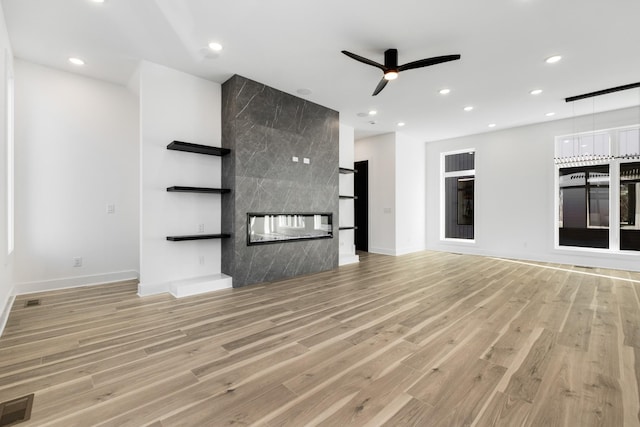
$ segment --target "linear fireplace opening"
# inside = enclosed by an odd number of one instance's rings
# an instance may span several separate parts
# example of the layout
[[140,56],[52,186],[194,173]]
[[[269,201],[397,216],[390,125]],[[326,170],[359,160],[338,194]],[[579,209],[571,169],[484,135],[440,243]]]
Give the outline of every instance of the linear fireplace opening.
[[333,238],[332,213],[247,213],[247,244],[252,245],[318,239]]

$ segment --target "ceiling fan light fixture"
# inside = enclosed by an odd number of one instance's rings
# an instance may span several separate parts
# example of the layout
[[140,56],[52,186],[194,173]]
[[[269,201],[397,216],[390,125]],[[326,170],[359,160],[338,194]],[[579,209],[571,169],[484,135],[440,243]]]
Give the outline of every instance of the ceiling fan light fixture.
[[218,52],[222,50],[223,48],[221,44],[216,42],[210,42],[208,45],[209,48],[213,51]]
[[562,59],[562,56],[558,55],[554,55],[550,57],[549,56],[546,60],[545,58],[545,62],[551,64],[556,63]]
[[398,72],[393,70],[390,70],[384,73],[384,79],[389,81],[397,79],[398,75]]

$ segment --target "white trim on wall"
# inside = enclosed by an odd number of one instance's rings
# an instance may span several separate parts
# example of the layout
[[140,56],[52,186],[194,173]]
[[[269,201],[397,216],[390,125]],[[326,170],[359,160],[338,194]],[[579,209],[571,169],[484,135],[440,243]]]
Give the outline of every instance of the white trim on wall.
[[14,286],[14,295],[20,295],[62,289],[105,284],[129,280],[137,280],[139,276],[137,271],[123,271],[121,272],[115,272],[92,275],[84,276],[78,276],[59,279],[40,281],[17,283]]
[[15,300],[15,295],[14,297],[13,289],[11,289],[8,298],[3,307],[2,311],[0,311],[0,336],[1,336],[8,320],[11,309]]

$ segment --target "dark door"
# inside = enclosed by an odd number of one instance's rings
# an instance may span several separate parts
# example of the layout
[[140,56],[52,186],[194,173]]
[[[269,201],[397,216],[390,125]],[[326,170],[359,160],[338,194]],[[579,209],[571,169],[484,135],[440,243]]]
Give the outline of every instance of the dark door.
[[354,181],[354,194],[356,197],[354,204],[355,229],[355,242],[356,250],[368,252],[368,161],[360,161],[354,163],[355,174]]

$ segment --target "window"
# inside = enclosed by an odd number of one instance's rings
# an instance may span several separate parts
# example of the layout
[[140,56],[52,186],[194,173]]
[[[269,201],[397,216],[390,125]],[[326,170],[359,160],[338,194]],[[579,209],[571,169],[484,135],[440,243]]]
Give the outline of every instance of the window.
[[571,246],[605,248],[609,248],[609,165],[602,166],[592,166],[560,168],[559,173],[559,246]]
[[631,162],[620,164],[620,250],[632,250],[636,251],[640,250],[640,162]]
[[573,247],[594,248],[615,251],[640,251],[640,126],[628,127],[560,137],[556,138],[557,190],[557,243],[559,247]]
[[474,240],[475,178],[475,150],[465,150],[461,152],[443,153],[442,157],[443,171],[443,185],[442,192],[444,200],[442,204],[443,208],[441,227],[441,239],[461,239],[470,241]]

